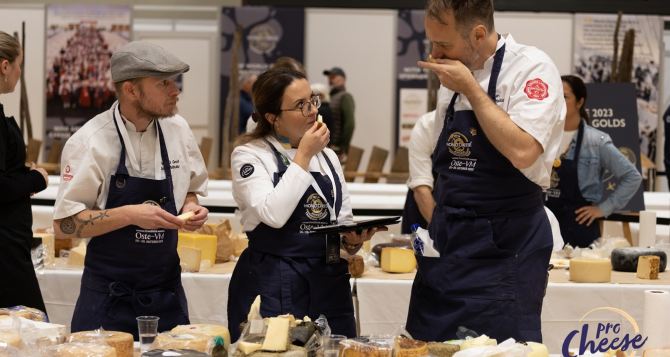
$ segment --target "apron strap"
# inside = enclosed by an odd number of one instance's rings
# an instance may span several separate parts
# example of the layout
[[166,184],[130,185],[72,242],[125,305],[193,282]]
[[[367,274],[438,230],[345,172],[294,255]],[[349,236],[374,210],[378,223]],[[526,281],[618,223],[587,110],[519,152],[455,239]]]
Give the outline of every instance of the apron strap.
[[341,208],[342,194],[342,187],[340,182],[340,178],[335,169],[331,161],[326,154],[322,152],[322,156],[323,156],[333,176],[334,184],[338,196],[334,198],[339,206],[334,207],[338,216]]
[[174,196],[174,190],[172,177],[171,170],[171,163],[165,143],[165,141],[161,126],[158,119],[155,119],[158,133],[161,155],[162,165],[164,169],[166,177],[169,183],[170,193],[171,199],[174,199],[173,194]]
[[126,160],[126,149],[125,144],[118,125],[115,114],[119,107],[118,103],[116,107],[112,112],[113,116],[113,120],[121,146],[120,160],[117,166],[116,174],[119,175],[119,174],[129,176],[129,174],[125,164]]
[[580,152],[581,150],[581,145],[583,140],[584,126],[585,128],[584,120],[580,120],[580,122],[577,137],[575,152],[573,156],[573,160],[576,161],[579,159]]

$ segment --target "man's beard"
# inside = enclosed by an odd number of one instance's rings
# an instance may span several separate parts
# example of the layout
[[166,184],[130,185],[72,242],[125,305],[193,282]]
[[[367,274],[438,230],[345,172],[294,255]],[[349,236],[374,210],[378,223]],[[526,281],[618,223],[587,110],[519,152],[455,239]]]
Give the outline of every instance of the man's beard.
[[480,69],[481,68],[475,68],[475,66],[481,57],[479,53],[474,47],[470,40],[466,38],[466,41],[470,54],[469,58],[461,62],[472,71]]
[[138,114],[149,118],[152,120],[157,120],[166,118],[174,116],[178,111],[176,105],[174,110],[170,113],[161,113],[153,110],[144,105],[144,95],[140,93],[140,99],[138,102],[136,107]]

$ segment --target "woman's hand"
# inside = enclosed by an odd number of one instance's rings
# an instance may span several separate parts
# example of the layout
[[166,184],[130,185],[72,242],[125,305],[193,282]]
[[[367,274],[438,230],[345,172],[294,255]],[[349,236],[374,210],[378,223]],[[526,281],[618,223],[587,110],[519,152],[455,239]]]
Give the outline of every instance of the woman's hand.
[[301,166],[304,170],[308,170],[309,163],[312,157],[322,151],[326,147],[329,142],[330,137],[330,133],[327,127],[321,123],[315,122],[314,125],[307,130],[300,141],[294,161],[296,163]]
[[604,217],[603,212],[596,206],[585,206],[580,208],[575,211],[576,215],[576,220],[580,225],[584,225],[589,226],[592,224],[595,219],[599,218]]

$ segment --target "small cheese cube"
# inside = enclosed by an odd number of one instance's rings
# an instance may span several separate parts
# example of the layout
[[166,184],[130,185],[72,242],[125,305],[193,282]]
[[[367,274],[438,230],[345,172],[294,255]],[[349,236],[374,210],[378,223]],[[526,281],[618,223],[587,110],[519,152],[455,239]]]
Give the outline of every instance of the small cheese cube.
[[381,260],[381,267],[383,271],[391,273],[412,273],[416,268],[417,262],[413,251],[409,249],[393,247],[386,247],[382,249]]
[[637,271],[637,277],[641,279],[658,279],[661,261],[660,263],[660,257],[651,255],[653,256],[640,256],[638,260]]

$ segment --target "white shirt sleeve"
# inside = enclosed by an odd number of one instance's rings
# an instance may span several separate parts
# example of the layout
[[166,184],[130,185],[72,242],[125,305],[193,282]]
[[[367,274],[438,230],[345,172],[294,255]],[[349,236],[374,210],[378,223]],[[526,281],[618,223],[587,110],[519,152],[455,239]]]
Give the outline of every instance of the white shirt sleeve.
[[[272,181],[274,172],[269,172],[256,151],[261,149],[248,146],[238,146],[231,155],[232,165],[232,174],[233,178],[232,187],[234,199],[244,213],[252,215],[255,217],[243,217],[243,220],[253,218],[273,228],[280,228],[285,225],[307,189],[311,185],[313,178],[311,174],[307,172],[295,163],[291,163],[275,187]],[[245,177],[242,176],[242,167],[245,167]]]
[[330,149],[325,149],[324,151],[333,165],[339,178],[340,183],[342,191],[342,203],[340,211],[337,219],[339,224],[353,222],[353,213],[349,194],[347,184],[345,180],[343,170],[340,161],[335,152]]
[[432,111],[422,116],[416,123],[412,131],[408,149],[409,151],[409,174],[408,187],[411,189],[421,186],[429,186],[432,190],[434,181],[432,173],[432,160],[431,155],[435,148],[435,144],[433,139],[434,133],[433,129],[436,118],[436,111]]
[[207,168],[202,155],[192,131],[188,130],[188,133],[190,137],[187,141],[187,154],[189,159],[190,175],[190,182],[188,192],[190,193],[194,193],[201,196],[207,196],[208,174]]
[[61,159],[61,179],[57,196],[54,207],[54,219],[62,219],[78,213],[86,209],[91,209],[95,208],[98,196],[103,188],[102,186],[104,181],[103,172],[95,157],[96,153],[94,148],[71,138],[66,143],[63,149]]

